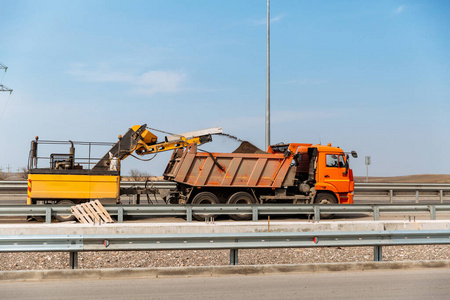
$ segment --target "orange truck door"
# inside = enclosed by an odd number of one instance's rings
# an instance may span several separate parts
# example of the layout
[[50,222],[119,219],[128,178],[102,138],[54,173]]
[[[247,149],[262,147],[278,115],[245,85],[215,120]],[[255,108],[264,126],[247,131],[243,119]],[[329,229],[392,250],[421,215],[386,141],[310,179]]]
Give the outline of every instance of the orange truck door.
[[335,187],[338,193],[349,193],[349,172],[346,174],[346,162],[345,157],[343,153],[339,153],[333,154],[327,153],[329,154],[325,154],[325,167],[322,172],[323,176],[323,182],[330,184]]

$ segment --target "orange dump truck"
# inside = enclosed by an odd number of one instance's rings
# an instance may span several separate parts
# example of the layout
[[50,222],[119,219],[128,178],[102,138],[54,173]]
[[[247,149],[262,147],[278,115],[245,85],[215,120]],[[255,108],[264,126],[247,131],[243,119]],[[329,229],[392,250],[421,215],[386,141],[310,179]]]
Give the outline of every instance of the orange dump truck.
[[[337,147],[296,143],[272,145],[265,153],[248,143],[244,142],[234,153],[217,153],[199,152],[196,145],[191,145],[184,149],[175,150],[164,173],[164,179],[176,182],[178,187],[176,191],[169,195],[171,203],[214,204],[222,203],[233,204],[247,204],[273,202],[293,203],[344,204],[353,204],[353,196],[354,184],[352,171],[349,167],[349,156],[345,154],[343,150]],[[250,215],[231,215],[234,220],[250,219]],[[196,219],[202,219],[206,215],[199,215]],[[357,157],[356,152],[352,151],[352,156]]]

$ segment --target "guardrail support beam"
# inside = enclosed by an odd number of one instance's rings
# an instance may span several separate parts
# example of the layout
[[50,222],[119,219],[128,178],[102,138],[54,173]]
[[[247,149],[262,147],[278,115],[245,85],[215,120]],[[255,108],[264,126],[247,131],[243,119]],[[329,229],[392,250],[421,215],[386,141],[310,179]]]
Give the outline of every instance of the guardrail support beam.
[[252,220],[253,222],[257,222],[258,220],[258,207],[254,206],[252,208]]
[[314,208],[314,220],[315,222],[319,222],[320,220],[320,207],[317,205],[315,205]]
[[443,203],[443,190],[440,190],[439,193],[440,199],[440,203]]
[[72,251],[68,253],[70,253],[69,262],[69,268],[72,269],[77,269],[78,267],[78,252],[76,252]]
[[430,220],[436,220],[436,208],[433,204],[432,206],[429,206],[430,214]]
[[416,194],[415,201],[417,203],[419,203],[419,190],[416,190]]
[[374,246],[374,261],[382,261],[382,246]]
[[191,206],[187,206],[186,209],[186,214],[187,222],[192,222],[192,208]]
[[373,213],[374,219],[375,221],[379,221],[380,218],[379,213],[379,207],[377,206],[373,206]]
[[392,205],[393,202],[393,190],[390,190],[389,193],[389,200]]
[[238,249],[230,249],[230,265],[238,265]]
[[52,213],[50,212],[52,212],[51,207],[46,207],[46,209],[45,220],[46,224],[50,224],[51,222],[52,217]]
[[121,208],[118,208],[118,223],[123,223],[124,211],[123,207],[119,207]]

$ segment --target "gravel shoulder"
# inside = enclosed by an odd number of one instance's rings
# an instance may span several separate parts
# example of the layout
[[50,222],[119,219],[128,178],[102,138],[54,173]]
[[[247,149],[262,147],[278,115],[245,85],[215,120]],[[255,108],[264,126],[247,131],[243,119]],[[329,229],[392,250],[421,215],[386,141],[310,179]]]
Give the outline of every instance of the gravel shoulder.
[[[226,250],[178,250],[176,251],[127,251],[95,252],[79,252],[79,269],[122,268],[176,267],[228,265],[230,252]],[[350,262],[368,262],[373,261],[373,247],[330,247],[328,248],[293,248],[271,249],[247,249],[239,251],[239,265],[286,264],[321,263]],[[37,253],[0,253],[0,271],[65,269],[69,268],[69,253],[35,252]],[[416,246],[383,246],[383,261],[450,260],[450,245],[420,245]]]

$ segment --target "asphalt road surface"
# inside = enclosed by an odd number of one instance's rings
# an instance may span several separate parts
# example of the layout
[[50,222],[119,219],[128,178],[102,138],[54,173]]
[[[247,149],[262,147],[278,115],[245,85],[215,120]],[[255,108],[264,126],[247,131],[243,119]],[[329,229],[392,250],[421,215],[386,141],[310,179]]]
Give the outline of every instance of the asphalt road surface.
[[242,275],[218,277],[164,278],[150,279],[52,281],[36,282],[0,282],[0,299],[7,299],[154,299],[244,299],[248,300],[257,299],[363,299],[448,299],[450,294],[450,269],[414,269],[410,270],[365,271],[276,275],[246,276]]

